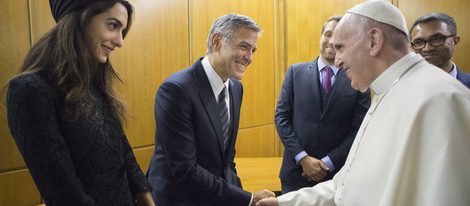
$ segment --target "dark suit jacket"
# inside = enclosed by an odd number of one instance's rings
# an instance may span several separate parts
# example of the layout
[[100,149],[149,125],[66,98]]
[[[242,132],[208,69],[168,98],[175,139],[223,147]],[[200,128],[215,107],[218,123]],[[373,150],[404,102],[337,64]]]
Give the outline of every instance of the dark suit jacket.
[[457,70],[457,79],[461,82],[468,88],[470,88],[470,75],[469,73],[465,73],[458,69]]
[[312,62],[296,64],[292,65],[286,74],[277,106],[275,117],[276,128],[285,148],[280,174],[280,177],[283,183],[287,183],[292,186],[299,185],[313,185],[317,183],[307,181],[302,175],[302,167],[296,163],[295,156],[302,151],[306,151],[311,156],[320,159],[328,155],[332,161],[336,169],[325,177],[325,179],[331,179],[334,175],[343,165],[356,134],[370,105],[370,92],[362,93],[353,89],[350,85],[351,83],[342,69],[339,70],[327,104],[322,107],[322,96],[316,59]]
[[226,205],[241,206],[248,205],[252,194],[243,190],[233,162],[235,154],[235,143],[238,130],[240,109],[243,91],[241,83],[237,80],[231,78],[229,89],[231,126],[230,124],[228,147],[224,152],[221,122],[216,108],[217,104],[210,84],[201,63],[201,59],[190,67],[174,74],[165,80],[158,90],[155,101],[156,137],[156,148],[149,167],[148,179],[152,187],[155,200],[158,205]]

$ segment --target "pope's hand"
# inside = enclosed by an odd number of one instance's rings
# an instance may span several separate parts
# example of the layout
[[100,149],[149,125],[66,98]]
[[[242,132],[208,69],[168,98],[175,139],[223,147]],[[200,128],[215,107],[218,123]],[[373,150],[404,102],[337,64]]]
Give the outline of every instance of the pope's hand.
[[259,201],[258,202],[256,205],[257,206],[278,206],[278,202],[277,198],[273,197],[268,197],[270,198],[266,198]]
[[257,204],[256,203],[262,199],[273,197],[275,197],[275,194],[271,191],[265,189],[254,193],[253,192],[253,197],[252,204],[253,206]]

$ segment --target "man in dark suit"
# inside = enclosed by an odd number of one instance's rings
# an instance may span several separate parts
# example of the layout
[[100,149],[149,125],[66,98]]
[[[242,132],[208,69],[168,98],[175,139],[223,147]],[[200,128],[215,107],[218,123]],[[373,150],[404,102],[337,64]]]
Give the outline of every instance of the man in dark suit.
[[349,150],[366,112],[370,105],[370,92],[362,93],[353,89],[349,80],[343,70],[334,67],[335,53],[332,42],[332,34],[341,16],[333,16],[328,19],[323,26],[320,42],[320,56],[312,62],[301,63],[292,65],[286,74],[277,106],[275,120],[277,130],[285,149],[280,174],[282,186],[282,192],[285,193],[314,185],[319,182],[331,179],[334,175],[343,165],[348,154]]
[[254,205],[259,199],[270,196],[275,196],[272,192],[265,190],[252,194],[242,189],[240,180],[236,172],[234,160],[235,152],[235,144],[238,130],[240,109],[243,93],[242,86],[240,82],[247,67],[253,59],[253,55],[257,48],[257,41],[261,33],[261,29],[256,22],[246,16],[235,14],[230,14],[219,17],[214,23],[208,37],[208,44],[207,55],[196,62],[188,68],[172,75],[165,80],[158,90],[155,101],[156,134],[155,151],[150,164],[148,174],[148,179],[152,187],[152,194],[158,206],[199,205],[212,205],[245,206]]
[[454,77],[470,89],[470,74],[462,72],[451,59],[455,49],[460,40],[460,36],[457,33],[457,27],[453,18],[446,14],[442,13],[430,13],[417,19],[413,24],[410,31],[411,48],[417,53],[424,57],[427,62],[440,68]]

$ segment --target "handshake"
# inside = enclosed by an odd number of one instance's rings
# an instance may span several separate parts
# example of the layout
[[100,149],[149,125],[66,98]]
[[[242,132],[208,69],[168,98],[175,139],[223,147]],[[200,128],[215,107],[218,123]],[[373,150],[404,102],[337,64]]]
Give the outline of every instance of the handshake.
[[265,189],[254,193],[253,194],[253,198],[251,206],[277,206],[278,204],[277,198],[276,198],[274,193],[271,191]]

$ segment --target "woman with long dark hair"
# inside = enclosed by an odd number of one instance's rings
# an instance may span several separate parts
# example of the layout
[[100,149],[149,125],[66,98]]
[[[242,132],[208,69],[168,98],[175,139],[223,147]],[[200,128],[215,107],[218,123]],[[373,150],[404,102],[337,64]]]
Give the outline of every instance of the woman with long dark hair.
[[126,114],[122,101],[117,96],[112,85],[115,80],[122,81],[108,59],[115,47],[121,47],[132,22],[133,6],[127,0],[50,0],[51,10],[57,25],[40,39],[29,52],[17,76],[9,82],[7,94],[7,103],[8,121],[11,133],[47,206],[60,205],[154,205],[149,185],[137,162],[122,128]]

